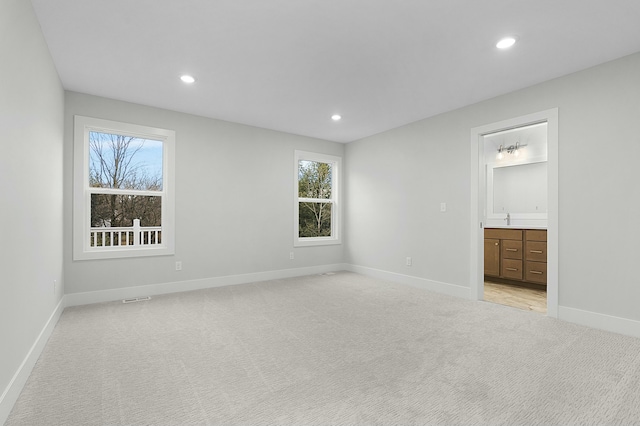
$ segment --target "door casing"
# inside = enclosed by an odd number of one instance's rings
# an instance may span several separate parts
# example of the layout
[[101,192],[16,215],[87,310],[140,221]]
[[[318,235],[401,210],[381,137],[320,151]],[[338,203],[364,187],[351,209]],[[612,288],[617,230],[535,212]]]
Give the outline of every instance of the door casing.
[[486,193],[485,180],[484,136],[493,133],[543,122],[547,122],[548,211],[547,240],[547,316],[558,318],[558,259],[559,255],[558,246],[558,164],[558,108],[554,108],[473,128],[470,135],[471,158],[470,165],[471,186],[470,257],[471,262],[470,273],[470,300],[482,300],[484,291],[484,217]]

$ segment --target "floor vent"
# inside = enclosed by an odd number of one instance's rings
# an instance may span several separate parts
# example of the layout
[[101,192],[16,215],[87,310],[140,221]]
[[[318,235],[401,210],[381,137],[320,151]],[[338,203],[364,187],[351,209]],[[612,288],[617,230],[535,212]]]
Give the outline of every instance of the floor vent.
[[318,275],[323,276],[328,276],[335,275],[335,272],[327,272],[325,273],[321,273]]
[[121,301],[124,303],[131,303],[145,301],[151,300],[151,297],[149,296],[145,296],[143,297],[139,297],[124,299]]

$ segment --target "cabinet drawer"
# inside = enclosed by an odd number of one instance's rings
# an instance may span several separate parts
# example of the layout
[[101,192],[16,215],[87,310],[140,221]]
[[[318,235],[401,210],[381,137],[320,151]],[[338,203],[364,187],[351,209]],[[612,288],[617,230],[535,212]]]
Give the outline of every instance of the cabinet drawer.
[[538,241],[526,241],[526,260],[538,262],[547,262],[547,243]]
[[547,230],[526,230],[525,233],[525,239],[529,241],[547,241]]
[[522,268],[523,263],[522,260],[507,259],[503,259],[502,263],[501,272],[501,276],[504,278],[522,280],[523,277]]
[[503,240],[501,249],[502,251],[502,259],[522,259],[522,241],[510,240]]
[[547,264],[542,262],[536,262],[526,261],[525,264],[525,277],[526,281],[528,281],[543,284],[547,284]]
[[487,238],[507,240],[522,240],[523,232],[521,229],[512,229],[490,228],[486,228],[484,232],[484,237]]

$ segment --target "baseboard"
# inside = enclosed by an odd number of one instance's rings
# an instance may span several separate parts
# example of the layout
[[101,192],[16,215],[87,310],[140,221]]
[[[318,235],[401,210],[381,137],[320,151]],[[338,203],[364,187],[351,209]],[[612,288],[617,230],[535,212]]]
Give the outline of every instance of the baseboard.
[[[558,306],[558,319],[569,322],[593,328],[630,336],[640,338],[640,321],[634,320],[562,306]],[[469,288],[392,272],[350,264],[348,264],[343,268],[346,270],[379,279],[401,283],[432,291],[466,299],[472,299],[471,292]]]
[[598,329],[639,338],[640,338],[640,321],[617,317],[599,313],[561,306],[559,306],[558,319]]
[[323,273],[347,269],[347,264],[331,264],[317,266],[244,274],[174,282],[139,286],[78,293],[72,293],[65,295],[65,307],[113,301],[136,297],[149,296],[195,290],[264,281]]
[[396,282],[427,290],[445,294],[456,297],[467,299],[471,299],[471,292],[470,288],[422,278],[372,268],[351,264],[347,264],[345,270],[346,270],[375,278],[385,280]]
[[21,364],[4,391],[0,397],[0,425],[4,424],[20,394],[30,375],[32,370],[36,363],[55,327],[64,309],[64,298],[62,298],[57,305]]

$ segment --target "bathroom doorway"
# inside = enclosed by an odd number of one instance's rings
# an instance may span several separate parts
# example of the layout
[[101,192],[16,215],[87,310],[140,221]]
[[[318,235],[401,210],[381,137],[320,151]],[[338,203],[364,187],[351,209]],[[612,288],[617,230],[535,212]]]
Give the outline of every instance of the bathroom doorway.
[[[472,154],[471,163],[471,220],[471,272],[470,276],[471,298],[478,300],[487,300],[537,312],[543,312],[552,317],[558,317],[558,200],[557,181],[558,177],[557,134],[558,127],[557,108],[471,129]],[[533,180],[526,178],[534,175]]]
[[547,142],[548,124],[544,121],[536,123],[483,135],[485,180],[484,239],[484,287],[483,300],[533,312],[546,314],[546,274],[547,270],[546,245],[548,203],[547,186]]

